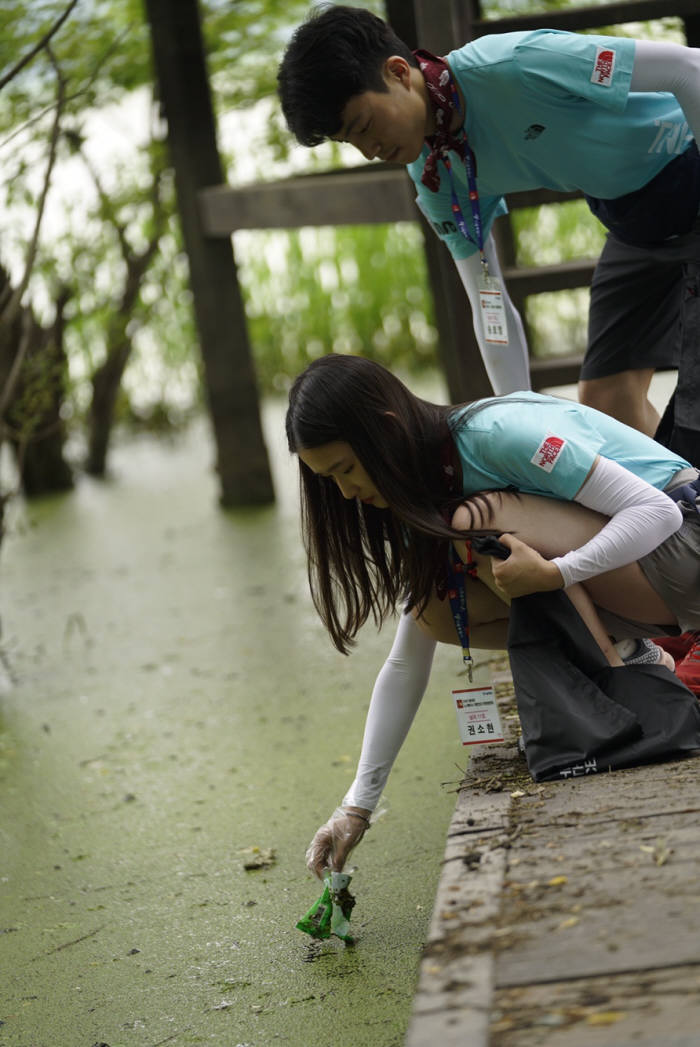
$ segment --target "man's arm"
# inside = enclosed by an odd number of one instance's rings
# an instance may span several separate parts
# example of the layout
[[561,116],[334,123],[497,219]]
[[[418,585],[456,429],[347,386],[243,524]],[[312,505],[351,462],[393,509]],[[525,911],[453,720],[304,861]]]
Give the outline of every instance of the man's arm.
[[526,337],[520,316],[507,293],[503,279],[493,237],[489,235],[484,247],[490,275],[498,279],[502,288],[508,334],[508,345],[504,346],[489,343],[485,340],[480,317],[481,310],[478,285],[481,272],[481,262],[477,252],[464,259],[454,259],[457,269],[468,296],[471,308],[475,335],[487,373],[495,394],[500,395],[530,389],[529,358]]
[[700,149],[700,49],[671,43],[636,40],[634,64],[630,90],[636,92],[651,92],[664,91],[674,94],[683,111],[689,126]]

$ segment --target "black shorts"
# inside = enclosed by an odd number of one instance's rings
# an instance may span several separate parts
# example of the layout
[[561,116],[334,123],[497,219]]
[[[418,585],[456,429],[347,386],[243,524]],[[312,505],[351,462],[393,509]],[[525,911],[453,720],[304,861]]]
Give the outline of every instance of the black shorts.
[[700,354],[700,329],[694,330],[696,309],[687,310],[688,300],[700,295],[700,156],[695,144],[673,161],[646,187],[628,196],[609,201],[587,198],[592,211],[610,229],[593,277],[589,313],[588,347],[581,371],[582,379],[593,379],[635,369],[667,369],[679,367],[683,353],[688,367],[688,350],[695,346],[694,356]]
[[[588,347],[581,371],[581,379],[598,378],[624,371],[644,368],[667,369],[679,367],[682,307],[688,297],[695,298],[700,294],[700,219],[691,232],[660,244],[643,247],[622,243],[612,233],[608,235],[593,277],[589,313]],[[700,330],[689,332],[687,315],[685,338],[694,341],[700,356]]]

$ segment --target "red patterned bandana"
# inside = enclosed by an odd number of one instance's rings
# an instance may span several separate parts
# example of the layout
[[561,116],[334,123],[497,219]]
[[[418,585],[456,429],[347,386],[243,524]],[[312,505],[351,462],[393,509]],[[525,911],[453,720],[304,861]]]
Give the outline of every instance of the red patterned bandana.
[[421,180],[431,191],[437,192],[440,184],[440,177],[438,169],[439,160],[450,150],[454,150],[464,161],[468,147],[463,129],[452,132],[450,127],[455,113],[461,113],[458,93],[447,64],[444,59],[424,50],[417,50],[413,53],[419,64],[426,86],[437,129],[433,135],[427,136],[425,140],[431,151],[426,161]]

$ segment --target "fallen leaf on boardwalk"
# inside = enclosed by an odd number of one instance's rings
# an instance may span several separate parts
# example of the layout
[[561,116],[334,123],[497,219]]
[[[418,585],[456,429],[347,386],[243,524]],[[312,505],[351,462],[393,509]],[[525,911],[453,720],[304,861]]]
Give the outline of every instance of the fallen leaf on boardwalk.
[[665,864],[673,852],[673,848],[669,848],[664,845],[655,850],[653,857],[655,862],[658,866]]
[[519,798],[525,796],[526,794],[524,791],[520,790],[516,790],[510,793],[511,798]]
[[243,849],[240,853],[249,856],[244,860],[243,869],[250,870],[268,867],[274,864],[276,860],[275,851],[271,848],[262,848],[255,846]]
[[589,1025],[598,1026],[604,1026],[611,1025],[627,1017],[627,1012],[611,1011],[606,1012],[599,1012],[588,1015],[586,1020]]
[[580,921],[580,917],[574,916],[563,921],[559,926],[560,929],[567,929],[577,925]]
[[566,884],[568,881],[568,877],[565,875],[560,875],[552,878],[548,881],[547,886],[558,886]]
[[491,1025],[490,1030],[493,1033],[497,1033],[510,1031],[514,1027],[515,1023],[513,1019],[508,1017],[500,1019]]
[[657,841],[653,846],[647,845],[640,845],[640,850],[651,855],[654,862],[659,866],[665,864],[673,852],[673,848],[669,848],[665,841]]

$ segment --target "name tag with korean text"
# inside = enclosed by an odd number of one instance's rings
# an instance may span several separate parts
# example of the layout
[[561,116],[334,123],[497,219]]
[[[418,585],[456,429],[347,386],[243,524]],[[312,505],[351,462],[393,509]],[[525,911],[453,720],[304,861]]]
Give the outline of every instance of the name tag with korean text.
[[499,281],[490,275],[482,275],[479,281],[479,297],[481,321],[484,338],[487,344],[508,345],[509,341],[503,294]]
[[504,741],[503,731],[492,685],[463,689],[454,689],[452,693],[462,745],[488,744]]

